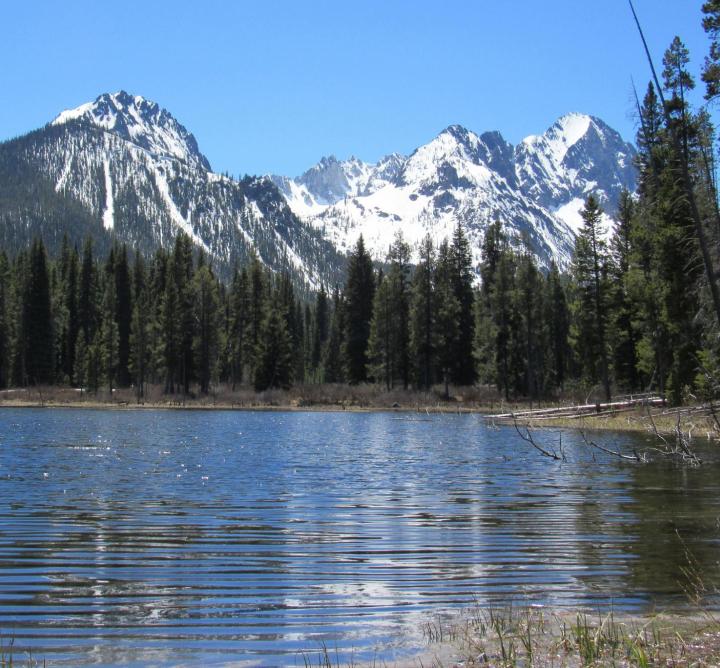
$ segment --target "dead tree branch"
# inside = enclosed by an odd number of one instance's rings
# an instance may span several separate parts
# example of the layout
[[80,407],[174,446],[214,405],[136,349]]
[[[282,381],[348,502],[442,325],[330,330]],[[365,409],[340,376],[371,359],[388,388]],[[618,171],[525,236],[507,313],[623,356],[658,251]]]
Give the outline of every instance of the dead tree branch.
[[562,448],[562,440],[560,440],[560,445],[561,455],[559,455],[553,450],[547,450],[536,442],[528,426],[524,426],[525,434],[521,431],[516,418],[514,421],[514,425],[517,432],[522,439],[530,444],[542,454],[547,457],[559,461],[565,461],[565,457]]

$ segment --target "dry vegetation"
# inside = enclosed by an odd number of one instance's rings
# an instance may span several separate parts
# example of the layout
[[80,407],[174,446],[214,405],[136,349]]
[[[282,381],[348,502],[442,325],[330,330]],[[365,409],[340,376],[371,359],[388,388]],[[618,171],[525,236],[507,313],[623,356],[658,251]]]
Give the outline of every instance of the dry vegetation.
[[540,607],[506,608],[500,609],[475,609],[462,612],[453,618],[429,622],[423,631],[428,643],[428,653],[414,662],[415,666],[482,666],[569,667],[632,666],[707,667],[720,665],[720,621],[709,613],[687,616],[659,615],[649,617],[618,617],[612,612],[594,616],[581,613],[552,612]]
[[75,388],[52,386],[0,391],[0,406],[105,407],[260,409],[383,410],[396,409],[447,412],[466,411],[483,412],[500,407],[493,390],[473,387],[451,388],[449,399],[443,398],[443,390],[439,387],[429,392],[418,392],[401,388],[388,391],[381,386],[372,384],[349,385],[339,384],[296,385],[288,390],[274,389],[259,393],[248,387],[233,389],[229,386],[220,385],[207,395],[167,395],[159,385],[149,387],[144,398],[138,400],[134,389],[116,389],[111,395],[106,389],[94,394]]

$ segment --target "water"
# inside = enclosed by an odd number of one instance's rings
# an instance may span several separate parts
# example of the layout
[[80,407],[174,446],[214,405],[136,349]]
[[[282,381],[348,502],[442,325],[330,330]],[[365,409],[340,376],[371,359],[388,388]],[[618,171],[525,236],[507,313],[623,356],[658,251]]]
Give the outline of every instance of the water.
[[[510,601],[595,610],[609,605],[632,612],[684,607],[689,553],[709,584],[720,582],[720,464],[716,446],[706,446],[707,464],[696,470],[666,464],[632,465],[590,452],[576,433],[562,433],[568,461],[562,464],[542,457],[509,428],[489,430],[478,416],[405,414],[38,410],[0,410],[0,626],[4,645],[14,638],[16,658],[28,649],[52,665],[163,665],[194,664],[302,665],[325,645],[342,660],[394,660],[422,648],[421,623],[437,613],[472,605],[503,605]],[[607,434],[602,443],[628,449],[643,445],[643,436]],[[537,437],[552,444],[559,435],[545,432]]]

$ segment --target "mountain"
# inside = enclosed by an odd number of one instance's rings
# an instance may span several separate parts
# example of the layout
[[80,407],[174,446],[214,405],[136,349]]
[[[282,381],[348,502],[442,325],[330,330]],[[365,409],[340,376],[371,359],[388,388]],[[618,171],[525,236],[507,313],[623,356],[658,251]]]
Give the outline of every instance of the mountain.
[[159,246],[169,247],[180,230],[188,234],[223,276],[229,276],[236,263],[244,261],[253,249],[271,270],[289,269],[298,284],[311,288],[338,279],[345,260],[315,227],[303,222],[291,210],[271,180],[252,176],[237,180],[213,172],[193,136],[170,113],[152,101],[123,92],[101,95],[93,102],[62,112],[50,124],[29,134],[0,144],[0,246],[11,250],[27,246],[34,235],[41,235],[52,249],[57,249],[65,232],[78,245],[87,234],[93,234],[101,251],[117,239],[150,254]]
[[298,178],[271,177],[297,215],[318,229],[340,250],[349,250],[361,232],[376,259],[383,259],[396,232],[400,229],[407,240],[415,245],[428,233],[437,241],[450,236],[458,221],[465,225],[478,263],[483,235],[488,224],[499,218],[518,245],[524,239],[546,267],[553,260],[567,268],[572,252],[575,233],[582,223],[579,213],[588,194],[595,192],[607,210],[606,223],[611,224],[622,188],[635,189],[634,147],[598,118],[581,114],[566,114],[541,135],[529,137],[513,147],[497,131],[478,134],[454,124],[406,157],[394,153],[371,165],[354,158],[342,162],[333,157],[325,158]]
[[343,161],[327,156],[296,179],[282,176],[233,178],[215,173],[190,132],[156,102],[120,91],[63,112],[43,128],[0,144],[0,246],[11,251],[27,247],[34,236],[41,235],[52,251],[57,251],[65,233],[78,245],[90,233],[102,253],[117,239],[147,254],[171,245],[179,230],[187,233],[225,279],[254,251],[272,271],[289,270],[297,284],[310,289],[340,280],[346,257],[361,232],[377,260],[383,260],[396,231],[401,230],[408,241],[416,245],[427,232],[437,241],[450,236],[458,221],[465,224],[477,263],[480,259],[480,248],[487,225],[499,218],[518,245],[524,239],[546,267],[552,259],[567,268],[583,201],[591,191],[600,197],[611,221],[622,188],[635,189],[634,148],[596,117],[579,114],[565,115],[543,133],[511,146],[497,131],[478,134],[454,124],[408,156],[392,153],[372,165],[354,157]]

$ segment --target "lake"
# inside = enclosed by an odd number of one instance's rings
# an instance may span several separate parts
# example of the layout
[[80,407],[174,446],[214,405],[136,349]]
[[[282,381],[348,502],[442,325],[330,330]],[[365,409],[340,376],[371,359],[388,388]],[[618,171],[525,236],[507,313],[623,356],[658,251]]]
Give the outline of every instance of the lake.
[[[705,465],[694,469],[663,463],[632,465],[589,450],[578,433],[562,432],[566,463],[544,458],[507,427],[491,430],[478,415],[426,415],[399,413],[0,409],[0,630],[4,646],[13,640],[16,660],[28,649],[52,666],[88,664],[303,665],[325,646],[343,661],[393,660],[423,648],[422,623],[435,615],[473,605],[536,604],[593,611],[609,607],[630,612],[684,609],[688,554],[711,586],[720,582],[720,461],[718,446],[704,445]],[[647,443],[644,435],[610,433],[594,437],[606,445],[630,450]],[[559,431],[537,433],[543,443],[557,442]]]

